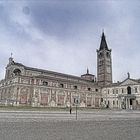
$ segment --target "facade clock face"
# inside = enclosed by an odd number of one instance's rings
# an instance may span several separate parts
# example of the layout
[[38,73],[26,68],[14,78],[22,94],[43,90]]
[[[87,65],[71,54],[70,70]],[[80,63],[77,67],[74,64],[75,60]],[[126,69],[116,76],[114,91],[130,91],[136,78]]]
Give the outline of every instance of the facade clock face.
[[110,67],[106,67],[108,68],[106,69],[108,73],[111,73],[111,68]]

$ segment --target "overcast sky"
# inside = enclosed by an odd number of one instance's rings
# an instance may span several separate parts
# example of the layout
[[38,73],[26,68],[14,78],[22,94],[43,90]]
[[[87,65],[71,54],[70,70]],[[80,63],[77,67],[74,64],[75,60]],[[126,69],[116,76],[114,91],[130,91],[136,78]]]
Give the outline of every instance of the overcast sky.
[[96,49],[98,49],[100,44],[102,30],[104,29],[108,46],[112,50],[113,72],[113,81],[124,80],[127,76],[127,72],[130,72],[131,78],[140,78],[140,4],[139,0],[90,0],[29,0],[27,1],[23,0],[19,2],[18,0],[5,0],[0,2],[0,79],[4,78],[5,68],[12,51],[14,60],[27,66],[40,68],[63,73],[79,76],[85,73],[87,68],[88,67],[91,74],[96,75],[97,68],[96,55]]

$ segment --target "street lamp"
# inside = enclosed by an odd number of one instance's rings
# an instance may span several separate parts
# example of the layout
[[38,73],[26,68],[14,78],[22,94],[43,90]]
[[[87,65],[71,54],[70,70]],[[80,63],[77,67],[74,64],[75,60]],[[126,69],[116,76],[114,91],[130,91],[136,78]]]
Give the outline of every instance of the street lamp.
[[79,97],[76,97],[74,100],[74,102],[76,106],[76,121],[78,116],[77,111],[79,101]]
[[72,114],[72,110],[71,101],[71,91],[70,93],[70,114]]

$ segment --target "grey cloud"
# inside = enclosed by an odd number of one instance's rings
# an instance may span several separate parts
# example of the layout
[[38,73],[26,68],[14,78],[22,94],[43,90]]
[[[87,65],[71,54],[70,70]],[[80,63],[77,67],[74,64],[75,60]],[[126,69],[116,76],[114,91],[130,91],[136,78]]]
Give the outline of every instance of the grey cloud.
[[[56,0],[52,1],[45,1],[26,1],[22,4],[16,2],[11,4],[5,5],[0,4],[0,43],[2,47],[2,51],[0,54],[0,61],[3,58],[7,59],[9,56],[11,50],[13,50],[14,56],[16,60],[23,63],[28,66],[37,67],[43,68],[60,72],[79,75],[86,71],[86,67],[88,66],[93,74],[96,74],[96,50],[99,46],[100,42],[100,36],[102,28],[105,28],[106,37],[108,42],[109,48],[112,48],[113,61],[113,76],[115,80],[123,79],[128,71],[135,73],[134,76],[139,76],[139,71],[134,68],[135,66],[140,67],[140,65],[135,61],[139,60],[139,36],[140,32],[139,27],[139,3],[127,3],[128,1],[123,2],[121,1],[113,2],[115,1],[92,1],[90,0],[85,2],[81,1],[67,1],[61,0],[61,2]],[[0,64],[3,68],[7,63],[7,60],[0,62]],[[24,24],[25,20],[29,21],[29,26]],[[20,18],[17,21],[17,16]],[[124,66],[122,62],[126,63]],[[133,57],[134,60],[130,59]],[[21,54],[21,50],[23,50]],[[130,65],[132,66],[130,69]]]
[[59,2],[60,1],[54,2],[52,2],[48,1],[50,2],[33,3],[29,3],[29,5],[31,13],[32,23],[34,23],[35,27],[39,28],[39,29],[47,34],[54,36],[56,36],[61,39],[66,39],[67,37],[71,37],[76,35],[76,33],[82,33],[82,29],[85,28],[90,28],[92,23],[93,28],[98,25],[99,21],[101,26],[105,26],[105,24],[107,24],[109,17],[107,17],[108,11],[107,13],[106,5],[105,3],[100,3],[92,1],[84,2]]

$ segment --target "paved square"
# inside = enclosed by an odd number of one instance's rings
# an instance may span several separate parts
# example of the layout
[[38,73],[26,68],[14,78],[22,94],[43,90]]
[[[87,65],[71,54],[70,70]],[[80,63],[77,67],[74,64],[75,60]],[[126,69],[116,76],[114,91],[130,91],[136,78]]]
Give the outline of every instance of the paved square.
[[31,112],[27,111],[23,112],[9,112],[1,111],[0,114],[0,140],[139,140],[140,138],[140,112],[136,111],[108,111],[82,112],[78,112],[78,120],[75,119],[75,113],[71,114],[71,115],[67,112]]

